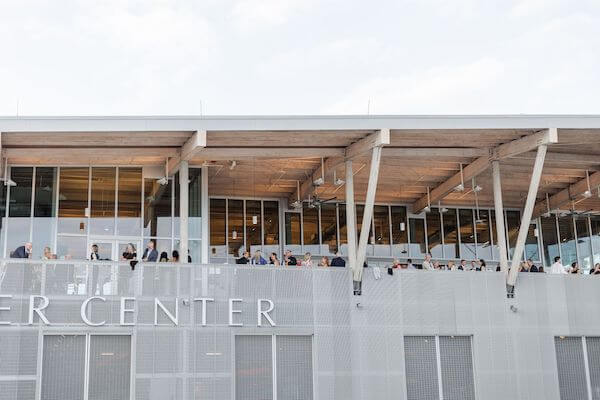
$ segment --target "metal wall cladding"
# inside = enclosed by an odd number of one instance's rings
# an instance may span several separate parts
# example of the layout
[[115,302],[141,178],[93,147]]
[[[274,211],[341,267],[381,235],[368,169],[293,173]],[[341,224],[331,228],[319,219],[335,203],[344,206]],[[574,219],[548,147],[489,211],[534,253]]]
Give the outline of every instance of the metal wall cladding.
[[[18,400],[35,398],[36,385],[40,391],[44,333],[103,333],[131,335],[133,377],[131,383],[136,399],[232,399],[236,393],[236,336],[244,335],[312,336],[313,399],[412,399],[405,380],[419,378],[405,368],[416,337],[439,337],[440,348],[446,348],[448,356],[441,355],[443,387],[450,397],[486,399],[561,399],[555,336],[600,336],[600,313],[596,311],[600,298],[600,281],[591,276],[557,276],[541,274],[519,274],[515,299],[506,299],[504,275],[495,272],[397,271],[391,276],[383,272],[377,280],[371,267],[365,270],[362,296],[353,296],[349,270],[340,268],[317,268],[255,267],[228,265],[201,265],[139,264],[133,272],[128,265],[57,262],[47,264],[11,261],[0,263],[0,294],[14,297],[0,300],[0,307],[11,306],[11,311],[0,311],[0,321],[11,321],[11,326],[0,325],[0,399]],[[27,326],[29,295],[47,295],[51,302],[45,312],[52,325],[45,326],[36,319],[34,325]],[[275,305],[272,315],[277,327],[257,326],[256,304],[258,299],[271,299]],[[136,297],[135,326],[119,326],[121,296]],[[93,295],[106,297],[106,303],[95,301],[90,304],[88,314],[92,321],[107,321],[103,327],[88,327],[81,321],[80,309],[82,301]],[[154,298],[158,298],[172,313],[178,297],[179,327],[175,325],[159,310],[158,326],[154,326]],[[243,327],[228,327],[228,302],[229,298],[242,298],[244,303],[236,304],[243,312],[234,317]],[[279,374],[292,373],[289,364],[309,365],[306,354],[297,353],[296,358],[282,359]],[[195,297],[210,297],[216,300],[207,307],[206,326],[202,326],[199,302],[193,309],[189,304]],[[598,364],[599,345],[589,340],[587,351],[591,363]],[[423,374],[424,388],[435,397],[435,377]],[[474,383],[473,393],[461,386],[461,378],[470,379],[470,372]],[[290,377],[275,374],[284,382],[306,380],[306,376]],[[283,347],[293,349],[300,344],[282,342]],[[444,338],[467,337],[468,343]],[[465,356],[470,345],[472,360]],[[284,397],[284,387],[277,390]]]

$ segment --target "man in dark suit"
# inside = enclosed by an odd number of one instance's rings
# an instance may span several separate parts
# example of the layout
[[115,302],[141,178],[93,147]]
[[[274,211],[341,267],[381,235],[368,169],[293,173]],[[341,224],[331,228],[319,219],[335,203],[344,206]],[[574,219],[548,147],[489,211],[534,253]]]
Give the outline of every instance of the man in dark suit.
[[17,248],[10,254],[11,258],[31,258],[32,254],[32,243],[28,242],[23,246],[21,246]]
[[341,256],[340,252],[338,251],[333,259],[332,258],[331,265],[333,267],[345,267],[345,261]]
[[154,247],[154,241],[150,240],[147,245],[147,247],[144,252],[143,255],[142,260],[145,262],[156,262],[158,259],[158,252]]

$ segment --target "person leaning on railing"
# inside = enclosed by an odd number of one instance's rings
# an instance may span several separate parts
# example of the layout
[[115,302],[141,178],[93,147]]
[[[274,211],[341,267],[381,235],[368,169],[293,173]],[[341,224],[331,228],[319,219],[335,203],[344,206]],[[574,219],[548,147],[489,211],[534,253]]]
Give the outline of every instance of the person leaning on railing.
[[27,242],[22,246],[17,247],[14,251],[10,253],[10,258],[31,258],[32,256],[32,244],[31,242]]

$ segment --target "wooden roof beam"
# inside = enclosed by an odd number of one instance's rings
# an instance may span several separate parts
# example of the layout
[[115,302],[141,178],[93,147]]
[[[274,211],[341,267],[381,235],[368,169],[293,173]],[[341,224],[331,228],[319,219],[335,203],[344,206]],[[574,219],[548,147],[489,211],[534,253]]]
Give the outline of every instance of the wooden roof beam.
[[461,172],[455,174],[430,192],[429,200],[427,194],[413,204],[413,213],[419,213],[429,204],[435,204],[442,199],[463,181],[467,181],[475,177],[487,169],[490,165],[491,161],[514,156],[534,149],[543,144],[556,143],[558,140],[557,128],[550,128],[539,132],[519,138],[510,142],[502,144],[489,150],[489,155],[479,157],[472,163],[463,168],[463,175],[461,181]]
[[221,147],[217,148],[207,147],[195,155],[194,160],[206,160],[210,161],[227,160],[254,159],[277,159],[302,158],[343,157],[346,150],[342,147],[324,147],[320,148],[302,147],[265,147],[261,148],[237,147]]
[[[535,206],[533,211],[532,218],[536,218],[550,210],[555,210],[565,205],[570,205],[571,201],[581,200],[585,199],[582,195],[588,188],[587,177],[580,180],[548,198],[548,202],[547,204],[546,199],[539,201]],[[592,192],[600,185],[600,171],[589,175],[589,187]]]
[[390,129],[381,129],[374,132],[354,143],[353,143],[346,148],[345,155],[345,159],[351,159],[356,157],[362,155],[375,147],[381,147],[390,144]]
[[180,154],[168,160],[167,169],[167,176],[171,176],[177,172],[180,166],[182,161],[189,161],[207,145],[207,130],[199,130],[194,132],[192,136],[187,140],[181,148]]

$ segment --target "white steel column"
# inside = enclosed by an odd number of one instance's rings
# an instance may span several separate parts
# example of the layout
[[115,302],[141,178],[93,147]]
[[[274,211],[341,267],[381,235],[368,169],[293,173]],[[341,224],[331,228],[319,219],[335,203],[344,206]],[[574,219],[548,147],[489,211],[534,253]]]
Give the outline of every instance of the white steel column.
[[496,225],[496,231],[497,243],[499,247],[500,266],[502,272],[507,273],[508,271],[507,249],[506,238],[506,233],[504,221],[504,216],[500,170],[499,161],[496,160],[492,162],[493,188]]
[[204,166],[201,170],[201,264],[209,264],[209,250],[210,246],[209,231],[209,221],[210,217],[209,212],[209,205],[208,180],[208,167]]
[[356,228],[355,205],[354,198],[353,175],[353,169],[352,160],[347,160],[345,163],[345,171],[346,175],[345,180],[346,214],[347,237],[348,255],[348,263],[350,268],[355,272],[356,258]]
[[369,179],[361,229],[356,261],[356,267],[354,271],[354,281],[362,281],[362,267],[366,257],[366,250],[373,214],[373,210],[377,186],[382,147],[373,147]]
[[507,284],[510,286],[514,286],[519,272],[519,264],[522,258],[526,237],[528,233],[531,218],[535,204],[537,193],[542,172],[547,149],[547,145],[540,145],[538,148],[531,179],[525,206],[522,217],[518,236],[514,254],[513,255]]
[[182,263],[188,263],[188,232],[189,198],[189,170],[188,161],[181,161],[179,171],[180,201],[180,243],[179,252],[180,257],[179,261]]

